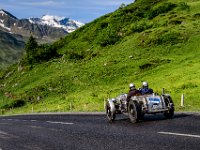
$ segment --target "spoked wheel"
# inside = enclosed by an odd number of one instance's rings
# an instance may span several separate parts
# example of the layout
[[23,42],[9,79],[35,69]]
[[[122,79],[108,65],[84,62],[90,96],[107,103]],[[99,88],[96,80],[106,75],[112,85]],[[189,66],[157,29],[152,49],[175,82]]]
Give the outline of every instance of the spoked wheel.
[[128,114],[131,122],[134,123],[138,122],[138,118],[139,120],[138,116],[137,107],[133,101],[130,101],[128,105]]
[[115,113],[111,111],[111,108],[108,102],[106,105],[106,114],[109,121],[109,122],[113,122],[115,119]]
[[167,97],[166,99],[165,97],[165,101],[167,108],[168,106],[168,111],[166,111],[164,112],[164,116],[168,119],[172,119],[174,115],[174,104],[171,98],[172,97]]

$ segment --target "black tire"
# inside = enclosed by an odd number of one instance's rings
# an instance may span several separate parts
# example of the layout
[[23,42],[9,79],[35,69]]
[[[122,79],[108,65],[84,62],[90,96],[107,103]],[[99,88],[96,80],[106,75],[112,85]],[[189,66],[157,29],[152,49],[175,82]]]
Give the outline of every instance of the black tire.
[[139,118],[140,120],[144,119],[145,113],[140,113]]
[[165,112],[164,111],[164,116],[168,119],[172,119],[174,115],[174,107],[170,108],[169,109],[169,110]]
[[168,119],[172,119],[174,116],[174,104],[170,96],[168,97],[166,97],[165,100],[166,106],[168,107],[168,111],[166,111],[164,112],[164,116]]
[[109,122],[113,122],[114,121],[116,116],[114,112],[111,111],[111,108],[109,103],[107,103],[106,106],[106,115],[109,121]]
[[128,106],[128,114],[131,122],[134,123],[138,122],[139,120],[138,114],[139,112],[137,110],[137,106],[135,102],[131,100],[130,99]]

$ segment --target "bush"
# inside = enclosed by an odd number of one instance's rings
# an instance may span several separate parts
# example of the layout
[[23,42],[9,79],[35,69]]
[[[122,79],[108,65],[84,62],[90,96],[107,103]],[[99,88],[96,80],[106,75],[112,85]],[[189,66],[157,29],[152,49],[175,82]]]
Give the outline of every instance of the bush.
[[31,35],[27,43],[26,42],[25,52],[26,50],[26,55],[23,59],[23,62],[31,65],[35,63],[38,63],[48,61],[53,58],[61,56],[57,53],[57,51],[58,49],[63,46],[63,39],[60,40],[60,42],[55,42],[54,44],[50,45],[45,44],[41,45],[38,45],[35,38],[32,36]]
[[104,47],[108,45],[112,45],[116,43],[120,38],[120,37],[114,27],[110,26],[108,26],[108,27],[102,30],[102,33],[101,31],[97,38],[97,44],[99,44]]
[[158,44],[165,44],[163,43],[168,44],[172,44],[179,43],[180,39],[180,33],[179,32],[175,32],[171,31],[173,32],[169,32],[162,34],[158,40]]
[[142,21],[134,23],[131,25],[131,31],[134,32],[141,32],[152,27],[152,25],[151,24],[147,24],[147,22],[145,21]]
[[180,2],[178,5],[178,9],[181,10],[190,10],[190,8],[188,4],[184,2]]
[[186,84],[182,84],[180,88],[183,90],[188,89],[193,89],[198,87],[199,86],[193,83],[188,83]]
[[149,19],[152,19],[161,14],[166,13],[172,10],[176,7],[176,4],[170,3],[163,3],[151,9],[147,15],[148,20]]
[[193,15],[194,18],[199,19],[200,19],[200,13],[197,13]]
[[80,60],[84,59],[84,55],[83,52],[79,52],[81,53],[74,51],[68,51],[65,53],[67,58],[73,60]]
[[167,23],[173,25],[178,25],[182,23],[182,20],[175,18],[176,19],[172,19]]
[[150,63],[146,63],[144,64],[139,66],[140,69],[142,70],[147,69],[153,66],[154,65]]
[[49,45],[43,45],[39,46],[36,50],[36,52],[34,56],[34,61],[38,63],[39,62],[43,62],[48,61],[53,58],[59,57],[60,56],[57,52],[57,47],[56,47],[53,45],[47,46]]
[[139,41],[140,39],[140,44],[138,45],[143,46],[149,46],[158,45],[167,44],[172,45],[185,42],[188,40],[189,36],[187,33],[182,32],[178,30],[163,30],[159,31],[151,33],[144,33],[140,36]]
[[21,107],[25,105],[25,101],[20,99],[18,100],[13,100],[6,104],[2,106],[1,105],[1,109],[7,109],[14,108]]

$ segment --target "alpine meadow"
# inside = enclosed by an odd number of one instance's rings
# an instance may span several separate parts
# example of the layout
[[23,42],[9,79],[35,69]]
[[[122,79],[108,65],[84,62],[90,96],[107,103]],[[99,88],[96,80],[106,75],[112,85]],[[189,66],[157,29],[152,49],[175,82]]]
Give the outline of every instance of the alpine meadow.
[[[123,4],[114,12],[103,16],[85,25],[73,32],[50,45],[38,45],[32,36],[26,44],[26,51],[19,63],[9,66],[6,70],[2,70],[0,74],[0,114],[16,114],[37,112],[89,112],[104,111],[104,101],[109,97],[115,97],[122,93],[127,93],[129,89],[129,83],[134,82],[137,88],[141,87],[142,81],[147,81],[154,92],[161,94],[163,87],[165,92],[171,95],[175,104],[175,111],[200,111],[200,28],[200,0],[135,0],[135,2],[127,6]],[[184,107],[180,107],[181,95],[184,94],[185,100]]]

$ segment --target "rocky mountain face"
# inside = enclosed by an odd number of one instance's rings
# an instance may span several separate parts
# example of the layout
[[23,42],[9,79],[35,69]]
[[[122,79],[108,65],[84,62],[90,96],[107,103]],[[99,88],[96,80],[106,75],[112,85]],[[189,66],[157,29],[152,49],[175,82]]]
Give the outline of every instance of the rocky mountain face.
[[12,63],[17,61],[22,55],[24,49],[25,43],[30,36],[31,34],[37,39],[39,43],[49,43],[54,41],[64,36],[80,27],[84,25],[84,24],[77,21],[72,20],[68,18],[63,17],[51,16],[46,15],[41,18],[40,18],[19,19],[14,16],[8,12],[2,9],[0,9],[0,69]]

